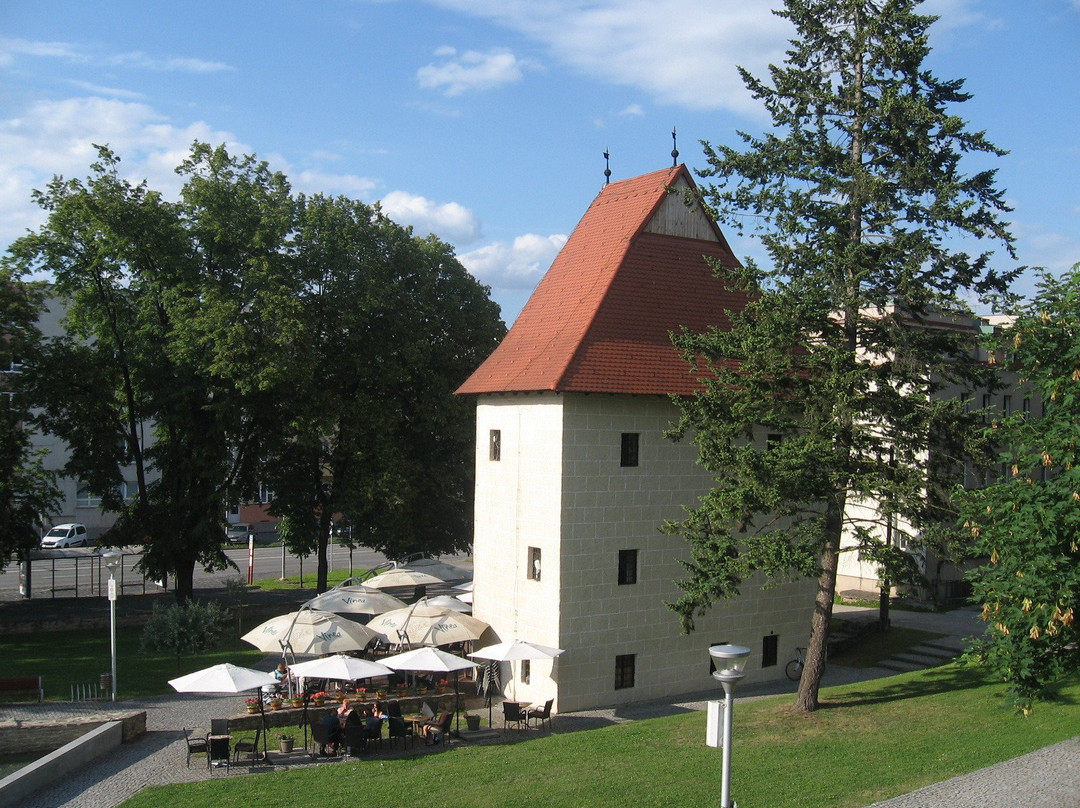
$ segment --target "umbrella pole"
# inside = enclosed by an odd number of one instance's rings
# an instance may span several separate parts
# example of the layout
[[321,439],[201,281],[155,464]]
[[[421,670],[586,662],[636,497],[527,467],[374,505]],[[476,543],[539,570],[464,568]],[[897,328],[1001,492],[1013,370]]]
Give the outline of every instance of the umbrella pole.
[[270,763],[267,749],[265,713],[264,703],[262,697],[262,688],[259,689],[260,721],[264,752],[264,763],[268,765]]
[[455,737],[460,738],[460,713],[461,703],[459,689],[460,671],[455,671]]

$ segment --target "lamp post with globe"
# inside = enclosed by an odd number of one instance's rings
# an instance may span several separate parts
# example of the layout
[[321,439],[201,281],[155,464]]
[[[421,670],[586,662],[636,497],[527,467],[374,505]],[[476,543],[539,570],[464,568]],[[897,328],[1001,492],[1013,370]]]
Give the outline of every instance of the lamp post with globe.
[[116,702],[117,690],[116,645],[116,608],[117,588],[115,574],[122,561],[122,554],[114,550],[109,550],[103,554],[102,558],[109,573],[108,592],[108,597],[110,604],[110,631],[111,663],[111,701]]
[[730,793],[731,747],[733,693],[735,686],[745,675],[743,671],[747,660],[751,652],[747,647],[727,644],[710,646],[709,652],[714,668],[713,677],[721,682],[725,695],[723,715],[722,758],[721,808],[733,808]]

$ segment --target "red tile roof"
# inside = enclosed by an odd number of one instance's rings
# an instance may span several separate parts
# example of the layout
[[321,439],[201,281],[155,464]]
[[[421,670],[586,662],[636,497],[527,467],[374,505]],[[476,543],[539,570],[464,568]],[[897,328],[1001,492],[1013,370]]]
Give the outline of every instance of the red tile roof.
[[723,311],[742,308],[745,294],[731,291],[713,273],[704,256],[733,267],[738,264],[715,222],[708,218],[708,240],[645,230],[677,182],[693,187],[693,181],[684,165],[606,185],[579,223],[501,344],[456,392],[466,394],[548,391],[639,394],[689,394],[698,388],[687,364],[671,344],[669,333],[684,326],[697,331],[730,325]]

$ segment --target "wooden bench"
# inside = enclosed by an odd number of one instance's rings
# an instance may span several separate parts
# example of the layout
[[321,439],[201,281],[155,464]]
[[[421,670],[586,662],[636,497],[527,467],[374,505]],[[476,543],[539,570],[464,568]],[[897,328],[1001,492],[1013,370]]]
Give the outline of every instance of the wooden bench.
[[34,697],[38,703],[43,701],[43,689],[41,676],[28,676],[26,677],[8,677],[0,678],[0,697]]

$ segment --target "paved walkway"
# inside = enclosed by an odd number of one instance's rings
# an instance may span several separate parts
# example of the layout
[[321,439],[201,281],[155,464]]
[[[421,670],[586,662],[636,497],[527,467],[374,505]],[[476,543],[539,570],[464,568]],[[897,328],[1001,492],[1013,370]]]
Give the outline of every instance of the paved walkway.
[[[208,772],[202,755],[194,759],[190,768],[184,767],[184,727],[207,726],[209,716],[236,712],[239,696],[175,695],[123,702],[124,709],[146,710],[148,732],[144,737],[86,765],[58,783],[35,794],[20,808],[113,808],[147,785],[203,780],[214,777],[247,775],[249,771],[278,771],[297,766],[340,765],[323,759],[314,762],[300,751],[290,755],[272,754],[274,767],[235,767],[228,773],[217,770]],[[876,804],[870,808],[982,808],[1022,804],[1027,808],[1072,808],[1080,804],[1080,738],[1075,738],[1012,760]],[[675,702],[634,704],[614,709],[560,714],[555,721],[557,732],[574,731],[690,710],[704,710],[706,699],[717,698],[714,691]],[[935,631],[949,637],[923,650],[928,658],[955,653],[961,639],[982,630],[973,608],[941,614],[893,611],[893,624]],[[830,666],[822,685],[828,686],[893,675],[897,668],[854,669]],[[739,691],[741,699],[794,691],[795,684],[785,681],[745,686]],[[91,711],[96,708],[67,704],[12,708],[4,712],[31,711],[36,715],[52,711],[69,717],[74,710]],[[934,664],[917,653],[895,661],[900,665]],[[849,607],[837,607],[837,612],[860,610]]]

